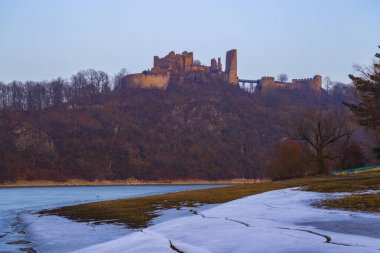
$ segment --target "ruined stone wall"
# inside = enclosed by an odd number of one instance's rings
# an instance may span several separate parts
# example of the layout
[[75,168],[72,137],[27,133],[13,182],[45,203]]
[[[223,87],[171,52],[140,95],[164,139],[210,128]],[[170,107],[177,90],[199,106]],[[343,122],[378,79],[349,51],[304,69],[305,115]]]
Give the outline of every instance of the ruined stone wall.
[[322,89],[322,77],[318,75],[317,75],[312,78],[298,79],[293,79],[292,82],[281,82],[275,81],[275,77],[262,77],[260,81],[259,87],[262,88],[276,88],[297,89],[305,89],[319,91]]
[[222,58],[218,57],[218,71],[221,72],[223,71],[222,66],[221,59]]
[[[182,85],[189,85],[197,83],[198,84],[203,84],[210,83],[210,84],[219,82],[224,81],[224,73],[216,72],[205,71],[193,70],[189,70],[191,71],[176,72],[171,74],[170,79],[170,85],[172,84],[181,86]],[[208,65],[207,68],[209,68]]]
[[311,89],[317,91],[321,90],[322,88],[322,77],[319,75],[317,75],[312,78],[302,79],[293,79],[292,82],[293,84],[291,85],[295,88],[301,89],[302,88]]
[[182,53],[184,64],[185,70],[190,70],[190,69],[193,64],[193,54],[192,52],[188,53],[186,51]]
[[192,65],[190,69],[190,70],[195,71],[211,72],[210,71],[210,67],[208,66],[198,66]]
[[165,74],[146,73],[143,73],[139,74],[133,74],[125,76],[123,79],[124,84],[128,87],[143,88],[150,88],[167,89],[170,79],[170,75],[169,73]]
[[238,85],[239,81],[237,75],[237,51],[238,50],[234,49],[229,51],[226,53],[226,69],[225,71],[227,75],[227,82]]
[[176,55],[172,50],[168,55],[163,58],[160,59],[159,57],[155,56],[154,59],[154,69],[158,69],[175,70],[179,70],[184,69],[184,62],[181,55]]
[[260,84],[261,88],[275,88],[276,86],[275,78],[273,77],[262,77],[260,81]]
[[218,66],[217,62],[215,58],[214,58],[212,59],[211,60],[210,67],[210,71],[213,72],[218,72]]
[[215,81],[224,81],[237,86],[239,82],[237,75],[237,49],[226,52],[226,71],[223,72],[220,58],[211,60],[210,66],[197,66],[193,65],[193,53],[185,51],[181,54],[177,54],[172,51],[169,54],[162,58],[154,55],[154,65],[152,69],[141,74],[133,74],[125,76],[123,80],[127,87],[154,88],[166,89],[171,79],[175,77],[175,80],[180,83],[185,81],[189,83],[195,82],[200,83]]
[[191,67],[193,63],[193,54],[191,51],[190,53],[186,52],[186,51],[181,54],[175,54],[175,52],[171,51],[168,55],[162,58],[160,58],[157,56],[154,57],[154,65],[153,69],[157,70],[189,70]]
[[280,82],[276,81],[276,83],[275,81],[276,87],[283,88],[291,89],[295,88],[293,85],[293,83],[287,82]]

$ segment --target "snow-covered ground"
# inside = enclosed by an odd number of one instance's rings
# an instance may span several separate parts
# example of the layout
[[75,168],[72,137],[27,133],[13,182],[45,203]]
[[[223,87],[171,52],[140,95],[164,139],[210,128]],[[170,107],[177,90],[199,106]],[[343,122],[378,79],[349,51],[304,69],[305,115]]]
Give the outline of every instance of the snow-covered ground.
[[[65,218],[53,215],[39,215],[31,213],[26,213],[21,216],[27,234],[25,238],[33,242],[30,246],[34,248],[39,252],[45,253],[43,252],[65,253],[73,251],[99,243],[106,242],[135,232],[138,229],[132,229],[128,228],[124,225],[108,224],[105,223],[101,224],[94,222],[74,222]],[[152,224],[157,224],[182,217],[191,216],[190,208],[181,208],[180,210],[174,209],[157,212],[161,215],[152,220]],[[214,205],[198,206],[196,210],[202,211],[213,206]],[[0,248],[0,253],[3,252]]]
[[[132,185],[121,185],[119,186],[68,186],[46,187],[20,187],[0,188],[0,252],[6,253],[13,252],[21,252],[17,249],[24,248],[33,248],[39,252],[58,253],[66,253],[99,243],[112,240],[136,231],[122,226],[108,224],[94,225],[98,223],[78,223],[61,217],[53,216],[39,215],[38,210],[85,203],[115,199],[136,197],[188,190],[204,189],[218,187],[224,185],[140,185],[136,186]],[[170,210],[158,218],[153,220],[153,224],[157,224],[171,219],[191,215],[187,210]],[[18,244],[17,242],[27,242],[31,242],[27,244]]]
[[[165,222],[111,241],[96,245],[78,251],[75,253],[105,252],[109,253],[136,252],[140,253],[151,252],[159,253],[164,252],[206,253],[233,252],[246,253],[259,252],[290,252],[295,253],[300,252],[361,252],[380,252],[380,215],[321,209],[310,206],[312,202],[330,197],[336,197],[336,194],[325,194],[303,191],[296,189],[284,189],[251,196],[226,203],[198,213],[192,216],[180,218]],[[365,230],[359,225],[365,221]]]

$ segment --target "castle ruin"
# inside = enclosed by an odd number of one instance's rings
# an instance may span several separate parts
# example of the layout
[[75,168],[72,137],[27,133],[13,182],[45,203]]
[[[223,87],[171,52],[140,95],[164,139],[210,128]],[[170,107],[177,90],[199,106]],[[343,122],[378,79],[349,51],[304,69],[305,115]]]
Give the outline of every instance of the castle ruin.
[[277,88],[288,89],[304,89],[318,92],[322,90],[322,77],[316,74],[313,78],[301,79],[293,79],[292,82],[276,82],[274,77],[263,77],[257,80],[242,80],[237,77],[237,49],[226,52],[225,71],[223,71],[220,56],[217,61],[215,58],[211,59],[210,66],[206,66],[194,64],[193,53],[185,51],[181,54],[177,54],[172,51],[169,54],[162,58],[154,55],[153,65],[153,69],[139,73],[126,75],[123,79],[123,82],[127,87],[142,88],[148,89],[153,88],[165,90],[173,79],[175,83],[191,83],[208,80],[227,82],[232,85],[239,87],[239,83],[243,83],[256,84],[256,90],[265,90]]
[[320,75],[316,75],[312,78],[298,79],[292,79],[292,82],[283,82],[275,81],[275,77],[262,77],[257,83],[257,89],[259,90],[263,89],[266,90],[275,88],[292,89],[303,89],[315,91],[321,91],[322,87],[322,78]]
[[148,71],[144,71],[143,73],[131,74],[124,77],[123,81],[128,87],[145,88],[153,88],[166,89],[168,86],[172,78],[178,78],[182,80],[196,79],[199,74],[206,74],[210,76],[215,80],[224,81],[229,83],[232,85],[239,85],[239,80],[237,76],[237,50],[233,49],[226,53],[226,68],[224,72],[223,70],[220,56],[217,61],[215,58],[211,59],[210,66],[198,65],[194,64],[193,56],[193,52],[184,52],[181,54],[177,54],[173,51],[163,58],[159,58],[158,56],[154,56],[154,65],[152,69]]

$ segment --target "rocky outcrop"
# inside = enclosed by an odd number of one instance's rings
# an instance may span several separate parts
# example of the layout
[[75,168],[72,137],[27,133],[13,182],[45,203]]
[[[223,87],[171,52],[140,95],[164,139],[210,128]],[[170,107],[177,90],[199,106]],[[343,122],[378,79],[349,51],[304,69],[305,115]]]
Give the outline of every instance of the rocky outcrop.
[[36,152],[41,153],[45,153],[50,154],[54,152],[54,143],[52,139],[44,132],[36,128],[31,124],[27,122],[23,122],[14,128],[13,132],[14,138],[14,145],[18,151],[30,150],[34,150]]

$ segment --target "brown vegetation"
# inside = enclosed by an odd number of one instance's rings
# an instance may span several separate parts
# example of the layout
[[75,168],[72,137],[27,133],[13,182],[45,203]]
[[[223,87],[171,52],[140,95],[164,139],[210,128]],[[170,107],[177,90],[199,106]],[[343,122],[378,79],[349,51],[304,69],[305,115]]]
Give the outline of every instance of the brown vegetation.
[[335,199],[334,199],[323,201],[317,204],[317,206],[326,208],[335,209],[339,208],[340,209],[359,211],[376,212],[380,212],[380,194],[354,194],[343,198]]
[[[330,110],[313,109],[300,114],[299,118],[294,127],[294,138],[304,142],[309,146],[311,150],[310,154],[313,156],[313,160],[316,162],[318,174],[327,174],[329,171],[325,160],[332,159],[332,152],[328,151],[329,147],[333,145],[341,139],[346,138],[346,144],[353,134],[353,130],[349,126],[347,122],[347,117],[344,117],[345,113],[342,111],[338,112],[336,109]],[[336,152],[339,154],[342,152]]]
[[301,143],[293,140],[285,139],[280,142],[278,146],[274,148],[274,150],[269,159],[266,165],[265,175],[269,178],[280,180],[301,177],[308,173],[307,169],[308,169],[307,163],[308,155],[305,149]]

